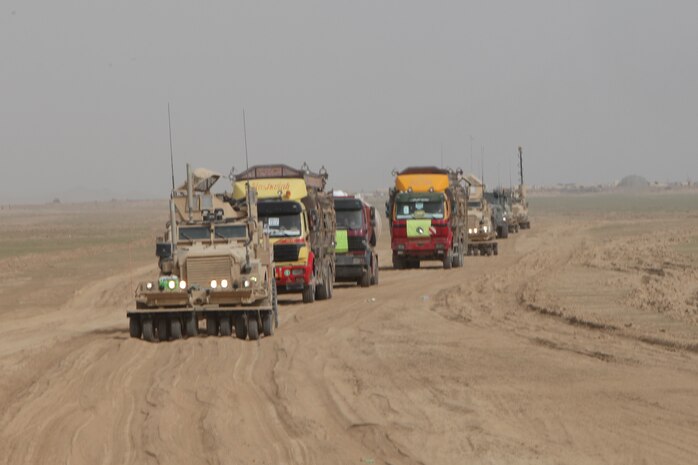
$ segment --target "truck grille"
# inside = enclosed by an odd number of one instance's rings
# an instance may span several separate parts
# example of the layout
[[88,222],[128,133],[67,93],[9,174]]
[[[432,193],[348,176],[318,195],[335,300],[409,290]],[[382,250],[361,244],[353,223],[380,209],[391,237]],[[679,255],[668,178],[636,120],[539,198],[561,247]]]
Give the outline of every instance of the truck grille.
[[274,244],[274,262],[284,262],[297,261],[299,256],[300,249],[305,244]]
[[362,251],[366,249],[366,248],[363,243],[364,239],[363,237],[359,236],[349,236],[348,239],[348,249],[351,251]]
[[231,279],[231,261],[230,257],[193,257],[187,259],[187,280],[189,284],[197,284],[203,287],[209,287],[211,280]]

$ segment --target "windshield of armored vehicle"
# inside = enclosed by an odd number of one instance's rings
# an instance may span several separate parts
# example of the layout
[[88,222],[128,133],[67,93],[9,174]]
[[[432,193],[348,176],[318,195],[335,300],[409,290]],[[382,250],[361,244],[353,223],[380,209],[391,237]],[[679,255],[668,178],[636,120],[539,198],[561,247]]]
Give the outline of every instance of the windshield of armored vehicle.
[[206,226],[200,226],[196,227],[179,227],[179,240],[185,241],[202,240],[210,240],[210,229]]
[[363,213],[361,209],[355,210],[336,210],[336,215],[337,229],[350,229],[354,230],[363,228]]
[[264,231],[271,237],[297,237],[301,235],[301,214],[276,214],[272,216],[260,216],[263,223]]
[[402,195],[398,195],[396,202],[396,219],[409,219],[413,218],[436,219],[444,219],[444,199],[442,195],[416,196]]
[[219,239],[245,239],[247,236],[247,229],[246,225],[242,224],[238,224],[234,225],[215,225],[215,237]]
[[483,208],[482,203],[481,201],[468,201],[468,209],[481,209]]

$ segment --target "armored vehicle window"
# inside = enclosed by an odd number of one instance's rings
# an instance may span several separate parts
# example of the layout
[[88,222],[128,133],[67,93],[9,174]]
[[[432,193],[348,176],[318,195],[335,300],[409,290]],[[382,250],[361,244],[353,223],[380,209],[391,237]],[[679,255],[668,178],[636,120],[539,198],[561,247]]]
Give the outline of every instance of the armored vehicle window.
[[247,227],[244,225],[217,225],[215,228],[215,238],[234,239],[243,239],[247,237]]
[[336,220],[338,229],[361,229],[363,226],[363,213],[361,209],[355,210],[336,210]]
[[468,204],[468,208],[473,209],[479,209],[483,208],[481,201],[469,201]]
[[210,231],[208,227],[179,227],[179,240],[185,241],[202,240],[211,240]]

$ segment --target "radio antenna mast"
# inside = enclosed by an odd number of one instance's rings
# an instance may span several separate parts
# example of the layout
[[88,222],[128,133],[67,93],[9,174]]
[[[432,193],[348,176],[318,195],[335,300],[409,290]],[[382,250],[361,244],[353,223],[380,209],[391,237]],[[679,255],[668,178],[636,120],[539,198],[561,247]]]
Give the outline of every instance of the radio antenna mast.
[[243,107],[243,123],[244,139],[245,151],[246,165],[246,169],[249,169],[248,147],[247,143],[246,128],[246,119],[245,110]]
[[168,116],[169,138],[170,153],[171,169],[171,174],[172,190],[174,193],[175,187],[174,171],[173,156],[173,151],[172,134],[171,119],[170,108],[170,104],[168,101]]

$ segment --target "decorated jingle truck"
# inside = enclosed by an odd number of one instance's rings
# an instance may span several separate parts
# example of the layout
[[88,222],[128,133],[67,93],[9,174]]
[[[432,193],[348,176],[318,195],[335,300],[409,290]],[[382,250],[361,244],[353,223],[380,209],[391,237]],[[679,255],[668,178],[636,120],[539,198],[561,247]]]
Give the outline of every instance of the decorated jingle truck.
[[392,261],[395,269],[418,268],[421,261],[434,260],[440,261],[445,269],[463,266],[464,256],[468,243],[467,193],[465,180],[462,175],[462,170],[456,171],[426,166],[428,167],[409,167],[400,172],[395,172],[395,186],[389,190],[389,199],[386,204],[386,212],[389,222],[391,237]]
[[211,336],[230,336],[234,332],[237,338],[255,340],[261,335],[272,336],[278,324],[278,311],[276,285],[274,278],[271,246],[258,220],[255,190],[245,186],[246,194],[243,200],[233,201],[225,194],[211,194],[211,188],[221,175],[204,169],[191,170],[187,164],[187,183],[172,192],[170,203],[170,218],[165,235],[157,239],[156,248],[160,271],[157,278],[139,284],[135,295],[136,309],[128,312],[131,337],[153,342],[196,336],[199,332],[199,322],[204,319],[206,333]]
[[303,303],[332,298],[336,267],[335,248],[336,218],[332,193],[325,191],[328,175],[324,168],[318,173],[311,172],[305,163],[300,170],[281,164],[252,166],[239,174],[233,176],[233,199],[241,199],[245,197],[248,184],[258,192],[257,212],[273,246],[276,285],[279,293],[302,293]]
[[379,269],[378,256],[375,249],[377,244],[376,215],[375,209],[358,196],[334,192],[334,204],[337,222],[336,241],[336,281],[355,282],[363,287],[378,284],[379,276]]

